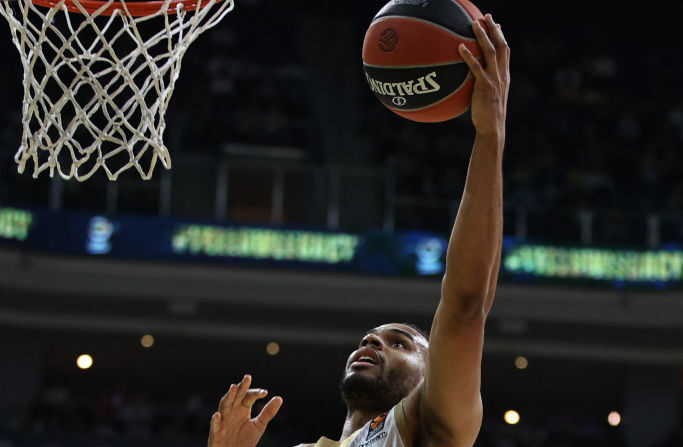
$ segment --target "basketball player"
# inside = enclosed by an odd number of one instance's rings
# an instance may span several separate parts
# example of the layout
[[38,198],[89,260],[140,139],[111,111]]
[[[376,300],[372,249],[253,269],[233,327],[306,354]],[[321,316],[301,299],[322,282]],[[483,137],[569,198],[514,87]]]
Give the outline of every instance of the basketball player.
[[[473,23],[474,32],[483,53],[483,65],[462,45],[458,50],[475,77],[471,112],[476,135],[462,200],[449,242],[446,270],[442,283],[441,299],[434,318],[429,340],[411,325],[394,323],[383,325],[368,332],[348,359],[341,388],[348,410],[339,443],[323,437],[311,447],[373,447],[472,446],[480,429],[483,411],[480,393],[481,363],[485,320],[491,306],[496,288],[502,240],[502,163],[509,78],[510,51],[500,28],[488,14],[485,19],[490,38],[478,22]],[[277,413],[283,401],[281,397],[273,397],[255,418],[251,418],[251,408],[255,401],[266,396],[265,390],[251,388],[251,377],[246,375],[240,383],[231,385],[210,422],[209,447],[255,447],[269,422]]]

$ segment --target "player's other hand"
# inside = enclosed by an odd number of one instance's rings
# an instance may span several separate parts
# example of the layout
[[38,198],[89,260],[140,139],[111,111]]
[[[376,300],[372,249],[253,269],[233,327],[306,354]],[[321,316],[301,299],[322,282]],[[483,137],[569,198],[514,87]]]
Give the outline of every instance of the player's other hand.
[[264,407],[258,416],[252,418],[251,411],[253,404],[258,400],[267,396],[267,390],[250,388],[252,378],[246,374],[240,384],[231,384],[230,388],[220,401],[218,411],[211,417],[208,447],[255,447],[265,431],[267,425],[278,412],[283,402],[282,398],[277,396],[272,398]]
[[504,136],[510,78],[509,64],[510,58],[510,49],[503,35],[500,25],[495,23],[491,15],[487,13],[484,20],[488,35],[484,29],[484,25],[479,21],[473,22],[473,30],[483,54],[483,63],[476,59],[470,51],[462,44],[458,48],[461,55],[469,67],[475,79],[471,108],[472,120],[478,135],[487,136]]

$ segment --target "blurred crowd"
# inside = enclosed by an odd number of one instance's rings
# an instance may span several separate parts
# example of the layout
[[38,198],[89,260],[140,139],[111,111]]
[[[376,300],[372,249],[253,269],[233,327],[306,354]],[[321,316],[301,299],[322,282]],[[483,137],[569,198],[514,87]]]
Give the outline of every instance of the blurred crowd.
[[[602,21],[599,27],[583,26],[578,36],[572,28],[556,27],[540,39],[508,34],[512,49],[511,85],[505,158],[505,206],[510,209],[525,209],[533,213],[559,217],[544,226],[550,232],[578,210],[597,211],[599,240],[624,244],[643,238],[644,221],[650,213],[665,216],[664,221],[676,215],[674,228],[667,228],[668,239],[679,240],[683,235],[683,178],[680,174],[681,149],[683,145],[683,90],[679,80],[683,67],[681,59],[666,62],[658,54],[673,51],[680,42],[659,40],[655,51],[649,41],[635,39],[627,44],[620,37],[626,33],[618,22]],[[378,163],[393,162],[402,180],[400,194],[447,199],[458,196],[466,174],[469,142],[473,136],[466,117],[459,118],[447,126],[403,125],[395,132],[400,120],[387,113],[377,113],[373,96],[365,94],[368,123],[365,133],[379,150]],[[644,55],[634,60],[634,54]]]
[[[524,209],[541,230],[535,236],[541,239],[565,239],[562,226],[582,210],[597,211],[595,239],[606,244],[643,245],[646,216],[654,213],[663,217],[663,242],[683,238],[683,182],[678,161],[683,140],[683,89],[678,79],[683,71],[683,59],[661,56],[676,54],[681,38],[656,39],[647,29],[633,38],[619,20],[601,21],[599,13],[577,33],[575,23],[582,17],[579,11],[567,11],[563,21],[529,25],[515,19],[515,6],[507,1],[481,1],[502,19],[513,53],[505,166],[505,206],[511,210]],[[322,145],[336,138],[327,116],[314,103],[319,85],[314,79],[322,73],[335,74],[336,67],[311,67],[312,38],[302,33],[303,19],[313,17],[315,7],[310,1],[302,3],[301,11],[271,0],[241,0],[225,22],[206,33],[189,49],[167,116],[166,140],[175,153],[200,153],[219,160],[230,145],[300,148],[307,163],[330,164]],[[467,116],[443,125],[412,124],[383,109],[364,84],[358,53],[358,81],[339,86],[337,100],[353,103],[353,108],[340,108],[340,114],[355,114],[355,119],[337,116],[354,125],[344,130],[372,153],[358,164],[392,168],[396,174],[397,226],[445,230],[463,188],[473,131]],[[13,89],[2,93],[4,125],[0,139],[3,148],[2,172],[15,168],[10,160],[18,141],[20,89]],[[350,45],[360,45],[372,6],[353,5],[338,15],[348,22]],[[0,200],[23,195],[32,200],[29,181],[16,182],[10,174],[0,181]],[[19,76],[16,66],[6,74],[16,83]],[[330,36],[320,35],[319,39],[337,44]],[[577,239],[574,228],[565,230]]]
[[76,395],[70,388],[63,386],[52,386],[44,388],[39,397],[12,411],[3,418],[2,430],[7,436],[6,444],[0,443],[1,447],[12,446],[81,445],[126,445],[130,442],[151,441],[176,442],[196,438],[205,437],[209,418],[212,412],[199,395],[191,395],[183,402],[169,402],[164,404],[159,400],[140,393],[132,393],[121,390],[101,390],[95,395]]
[[[206,441],[209,420],[215,408],[214,402],[207,403],[205,399],[196,394],[189,395],[184,401],[163,403],[159,400],[142,394],[119,391],[101,391],[96,395],[75,395],[65,386],[46,387],[38,398],[2,416],[0,427],[0,447],[124,447],[137,445],[158,446],[174,446],[203,445]],[[555,417],[549,414],[546,420],[521,423],[516,427],[486,419],[475,447],[627,447],[620,429],[586,422],[581,414],[571,416]],[[297,423],[279,423],[286,419],[286,415],[280,414],[273,421],[259,445],[263,447],[281,447],[320,436],[315,431],[315,424],[308,427],[305,420],[297,418]],[[651,447],[680,447],[683,433],[679,432]]]
[[169,137],[174,144],[187,150],[196,150],[215,155],[220,154],[227,144],[241,143],[253,145],[299,147],[312,145],[315,126],[309,98],[309,73],[299,62],[293,47],[291,26],[277,14],[257,11],[258,2],[248,1],[238,4],[240,15],[228,15],[224,23],[208,32],[195,44],[185,57],[182,74],[168,114],[172,122],[169,128]]
[[[565,240],[577,231],[560,228],[581,209],[599,212],[596,241],[625,245],[642,239],[645,217],[657,213],[669,222],[664,240],[683,241],[683,178],[680,161],[683,144],[683,58],[677,57],[680,39],[658,39],[656,47],[646,31],[639,39],[624,41],[620,22],[601,22],[599,26],[585,26],[577,34],[575,24],[553,24],[553,28],[528,29],[512,22],[505,28],[513,52],[505,166],[505,204],[509,210],[527,209],[529,218],[539,220],[539,238]],[[297,11],[268,0],[239,0],[236,14],[206,34],[188,52],[168,114],[167,142],[180,151],[219,158],[230,143],[256,147],[293,147],[302,149],[307,162],[327,163],[322,147],[327,126],[315,109],[313,74],[301,55],[305,47],[294,19]],[[66,388],[45,389],[39,398],[0,417],[0,447],[117,446],[138,445],[203,444],[214,404],[195,394],[182,401],[162,403],[147,396],[109,390],[96,396],[75,396]],[[358,118],[349,130],[371,150],[370,163],[375,167],[391,167],[396,174],[397,205],[398,227],[434,229],[433,222],[446,222],[462,192],[474,129],[466,116],[444,125],[411,124],[383,109],[362,82],[351,93]],[[0,115],[4,123],[0,130],[0,203],[19,198],[30,204],[45,204],[45,181],[35,182],[27,172],[17,181],[12,158],[20,137],[21,72],[16,51],[7,40],[1,52],[7,59],[6,84],[15,88],[0,89]],[[477,447],[507,447],[624,446],[618,430],[583,425],[578,418],[554,425],[542,423],[508,427],[486,420]],[[501,15],[511,17],[515,2],[497,2]],[[683,446],[682,432],[656,447]],[[368,16],[350,18],[355,35],[368,20]],[[274,436],[264,440],[263,446],[280,446],[277,424]],[[309,437],[310,433],[303,431],[285,437]]]

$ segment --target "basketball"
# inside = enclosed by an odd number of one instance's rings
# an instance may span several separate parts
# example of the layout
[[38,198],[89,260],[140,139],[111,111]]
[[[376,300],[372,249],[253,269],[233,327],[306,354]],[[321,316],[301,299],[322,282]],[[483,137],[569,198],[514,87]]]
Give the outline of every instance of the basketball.
[[483,20],[483,15],[476,6],[467,0],[391,0],[375,15],[365,35],[362,51],[362,57],[366,79],[371,90],[386,107],[402,117],[419,122],[443,122],[459,116],[468,110],[470,105],[474,80],[467,65],[458,52],[459,43],[465,44],[475,57],[480,57],[481,52],[472,29],[473,20]]

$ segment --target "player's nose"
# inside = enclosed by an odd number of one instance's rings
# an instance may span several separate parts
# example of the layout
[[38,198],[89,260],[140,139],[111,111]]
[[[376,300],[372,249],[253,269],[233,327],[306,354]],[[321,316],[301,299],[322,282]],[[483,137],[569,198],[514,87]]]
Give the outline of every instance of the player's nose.
[[373,333],[367,333],[362,339],[360,343],[359,347],[364,347],[368,345],[372,346],[376,349],[381,350],[383,346],[382,341],[380,337]]

